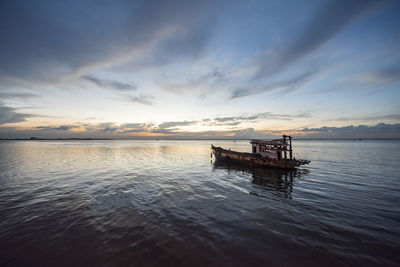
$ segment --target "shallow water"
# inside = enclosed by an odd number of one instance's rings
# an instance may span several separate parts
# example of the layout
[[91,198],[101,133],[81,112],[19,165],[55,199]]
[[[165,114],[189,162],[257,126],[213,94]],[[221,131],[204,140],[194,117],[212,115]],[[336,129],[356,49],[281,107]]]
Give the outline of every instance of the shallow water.
[[279,266],[395,266],[400,265],[400,192],[400,141],[306,141],[294,140],[295,157],[312,160],[310,164],[292,172],[273,169],[248,169],[238,166],[214,163],[210,157],[210,144],[250,152],[250,144],[246,141],[0,141],[0,266],[99,266],[146,266],[163,265],[186,266],[240,266],[257,264]]

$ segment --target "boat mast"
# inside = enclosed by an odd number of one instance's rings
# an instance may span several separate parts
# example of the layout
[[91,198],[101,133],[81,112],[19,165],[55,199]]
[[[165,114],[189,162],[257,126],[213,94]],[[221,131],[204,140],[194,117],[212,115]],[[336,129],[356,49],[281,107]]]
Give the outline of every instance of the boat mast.
[[284,159],[287,159],[287,142],[286,137],[288,136],[284,135],[283,136],[283,143],[284,155]]

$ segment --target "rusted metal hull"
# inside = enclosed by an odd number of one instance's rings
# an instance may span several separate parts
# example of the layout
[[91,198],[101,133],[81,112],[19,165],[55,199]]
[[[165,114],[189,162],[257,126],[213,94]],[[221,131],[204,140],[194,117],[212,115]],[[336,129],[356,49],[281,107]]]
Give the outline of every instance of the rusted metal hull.
[[264,167],[286,169],[293,169],[300,166],[304,164],[307,164],[311,161],[303,160],[296,160],[284,159],[280,160],[265,158],[267,157],[262,157],[256,154],[240,152],[232,151],[224,149],[220,147],[216,147],[212,146],[212,150],[217,160],[222,160],[252,166]]

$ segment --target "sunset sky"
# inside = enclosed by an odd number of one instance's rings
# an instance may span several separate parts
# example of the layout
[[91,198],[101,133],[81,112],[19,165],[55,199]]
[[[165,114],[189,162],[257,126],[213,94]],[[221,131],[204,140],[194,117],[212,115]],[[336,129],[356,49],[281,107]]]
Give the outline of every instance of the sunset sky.
[[285,133],[304,138],[400,138],[400,1],[128,1],[44,1],[10,1],[0,1],[0,138],[24,138],[32,136],[46,138],[69,137],[104,137],[120,139],[139,138],[233,138],[272,137]]

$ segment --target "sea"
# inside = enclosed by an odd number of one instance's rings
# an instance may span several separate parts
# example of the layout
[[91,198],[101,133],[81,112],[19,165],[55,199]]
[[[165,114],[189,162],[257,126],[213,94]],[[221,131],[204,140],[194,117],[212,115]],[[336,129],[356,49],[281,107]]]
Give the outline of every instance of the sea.
[[249,141],[215,140],[150,140],[0,141],[0,266],[400,266],[400,140],[294,140],[293,146],[295,158],[311,160],[309,164],[292,171],[251,168],[215,161],[211,154],[210,144],[238,151],[251,152]]

